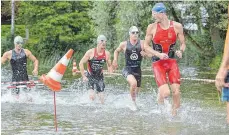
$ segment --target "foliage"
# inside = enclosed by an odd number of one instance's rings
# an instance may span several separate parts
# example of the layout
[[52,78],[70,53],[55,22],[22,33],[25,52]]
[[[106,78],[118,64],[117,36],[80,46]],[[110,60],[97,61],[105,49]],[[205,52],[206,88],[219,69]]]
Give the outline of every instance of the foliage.
[[[144,39],[147,26],[153,22],[151,13],[151,9],[156,2],[152,1],[67,1],[63,2],[57,1],[48,1],[44,2],[40,1],[16,1],[16,34],[25,37],[25,28],[28,28],[30,32],[29,39],[26,43],[25,47],[30,49],[41,62],[41,64],[56,61],[64,55],[69,48],[73,48],[76,52],[74,55],[77,61],[81,59],[84,53],[90,48],[95,47],[96,43],[96,37],[100,34],[104,34],[107,38],[107,48],[113,56],[114,49],[118,46],[120,42],[128,39],[128,31],[131,25],[136,25],[140,30],[140,38]],[[173,2],[169,1],[164,3],[167,8],[167,14],[170,19],[175,20],[183,24],[186,40],[187,48],[183,58],[180,62],[190,65],[209,66],[215,67],[219,62],[223,49],[228,21],[227,20],[227,10],[228,2],[220,1],[209,2],[207,1],[179,1]],[[2,52],[12,48],[11,42],[8,37],[10,30],[10,24],[6,25],[2,25],[2,46],[1,50]],[[9,18],[11,13],[9,9],[11,3],[4,1],[2,5],[2,17]],[[188,29],[187,24],[196,25],[199,30]],[[120,58],[119,64],[123,65],[124,63],[123,54]],[[150,65],[150,61],[146,60],[143,65],[145,67]],[[8,23],[4,19],[3,23]]]
[[88,2],[83,1],[77,2],[43,2],[37,1],[29,2],[25,1],[27,2],[22,2],[19,11],[19,15],[20,21],[24,22],[24,23],[30,30],[30,35],[37,39],[37,42],[35,42],[34,47],[38,52],[38,54],[44,54],[39,57],[45,57],[52,54],[56,53],[62,56],[68,49],[72,48],[76,51],[85,51],[85,49],[81,47],[92,42],[89,40],[92,36],[91,25],[90,20],[87,14],[87,11],[90,6]]
[[210,62],[210,66],[211,68],[216,70],[216,72],[219,68],[221,63],[222,57],[222,53],[218,55],[214,58],[213,59],[211,63]]

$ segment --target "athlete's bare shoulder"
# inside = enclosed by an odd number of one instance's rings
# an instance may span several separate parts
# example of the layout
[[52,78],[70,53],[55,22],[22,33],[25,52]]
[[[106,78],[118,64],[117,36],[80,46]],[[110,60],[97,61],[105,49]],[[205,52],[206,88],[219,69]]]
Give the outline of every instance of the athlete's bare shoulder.
[[6,55],[12,55],[12,50],[8,50],[10,51],[5,52]]
[[27,56],[31,54],[31,51],[27,49],[23,49],[25,53]]
[[92,48],[88,50],[87,53],[91,53],[95,51],[93,50],[96,48]]
[[174,28],[176,33],[178,34],[183,33],[183,27],[181,23],[173,21]]
[[147,34],[153,34],[153,31],[155,31],[157,23],[151,23],[153,24],[149,24],[147,28],[147,32],[146,30]]
[[92,48],[88,50],[85,54],[85,55],[89,56],[93,56],[94,54],[94,49],[96,48]]
[[106,50],[105,49],[105,53],[110,55],[110,51]]
[[[1,61],[2,61],[6,60],[4,61],[9,60],[10,60],[12,56],[12,50],[8,51],[6,51],[3,55]],[[3,63],[4,63],[5,62],[3,62]]]
[[12,50],[8,50],[10,51],[6,51],[3,55],[7,57],[8,58],[12,56]]
[[127,44],[127,41],[124,41],[120,43],[119,48],[120,46],[123,50],[126,46]]
[[174,21],[173,20],[173,24],[175,27],[181,29],[179,28],[183,28],[182,24],[178,22]]
[[127,45],[127,41],[124,41],[119,44],[123,46]]

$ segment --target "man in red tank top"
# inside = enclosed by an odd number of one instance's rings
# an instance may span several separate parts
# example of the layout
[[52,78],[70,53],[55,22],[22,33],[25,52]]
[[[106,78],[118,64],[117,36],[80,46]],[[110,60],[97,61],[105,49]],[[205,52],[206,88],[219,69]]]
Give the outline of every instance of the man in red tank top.
[[[150,54],[153,55],[152,60],[152,67],[155,77],[156,82],[159,88],[158,97],[158,101],[159,105],[164,103],[164,99],[168,97],[170,95],[170,91],[169,86],[167,82],[167,75],[172,91],[173,95],[172,116],[176,115],[177,111],[177,110],[180,106],[180,74],[177,62],[175,58],[176,54],[178,58],[182,58],[182,54],[184,51],[186,46],[185,44],[185,40],[183,32],[183,27],[180,23],[173,21],[169,20],[166,14],[166,8],[163,3],[156,3],[152,10],[152,16],[155,18],[156,22],[149,25],[148,26],[145,39],[144,46],[145,51]],[[175,46],[177,38],[179,39],[180,43],[180,49],[176,51],[174,46]],[[153,49],[149,45],[151,41],[153,45]]]
[[[104,96],[103,92],[105,87],[103,76],[103,67],[105,63],[107,63],[108,71],[110,72],[114,71],[112,69],[110,56],[110,52],[106,50],[105,51],[106,45],[106,37],[103,35],[99,35],[97,39],[97,47],[90,49],[87,51],[81,60],[79,64],[80,71],[84,82],[86,80],[89,91],[89,98],[92,100],[96,99],[95,98],[95,94],[98,93],[99,98],[102,104],[104,103]],[[87,72],[85,73],[84,67],[84,63],[87,63]]]

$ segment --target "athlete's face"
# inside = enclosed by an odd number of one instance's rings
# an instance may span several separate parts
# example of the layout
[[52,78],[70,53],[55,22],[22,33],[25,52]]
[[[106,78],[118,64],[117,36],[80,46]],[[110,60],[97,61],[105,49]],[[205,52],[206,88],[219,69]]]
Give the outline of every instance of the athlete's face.
[[22,48],[23,42],[19,42],[19,41],[15,43],[15,49],[20,50]]
[[130,38],[134,40],[137,40],[139,36],[139,31],[133,31],[131,32],[130,33]]
[[105,50],[106,46],[106,41],[105,40],[101,40],[101,42],[100,40],[98,44],[99,46],[102,50]]
[[152,16],[154,20],[155,18],[155,22],[161,22],[161,21],[163,17],[163,13],[159,13],[154,11],[152,11]]

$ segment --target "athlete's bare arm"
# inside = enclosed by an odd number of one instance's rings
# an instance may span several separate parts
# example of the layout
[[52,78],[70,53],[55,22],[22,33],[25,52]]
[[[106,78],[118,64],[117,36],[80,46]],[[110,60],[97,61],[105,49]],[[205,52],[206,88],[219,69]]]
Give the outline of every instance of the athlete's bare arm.
[[[229,31],[228,29],[225,43],[226,48],[225,46],[225,48],[223,57],[222,62],[220,66],[219,70],[216,76],[215,83],[216,86],[218,91],[221,91],[222,87],[229,87],[229,83],[225,83],[225,79],[227,75],[229,64]],[[229,28],[229,25],[228,26]]]
[[144,49],[144,40],[141,40],[141,47],[142,51],[140,52],[143,57],[150,57],[150,59],[153,55],[149,53],[147,53]]
[[32,71],[33,75],[38,75],[38,63],[39,63],[35,56],[31,53],[32,52],[27,49],[24,49],[27,57],[31,60],[33,61],[34,65],[34,70]]
[[183,28],[182,24],[176,22],[175,24],[176,30],[177,28],[177,33],[180,43],[180,49],[183,53],[184,52],[186,47],[184,33],[183,32]]
[[84,55],[82,59],[80,60],[79,65],[80,71],[83,78],[85,78],[86,77],[84,73],[84,64],[88,62],[87,61],[91,58],[90,57],[93,52],[92,50],[94,49],[91,49],[87,51]]
[[119,52],[124,51],[125,45],[126,45],[126,41],[122,42],[121,42],[119,46],[118,45],[118,49],[117,47],[116,50],[114,52],[114,60],[118,60],[118,58]]
[[1,58],[1,64],[5,64],[6,61],[11,59],[9,57],[12,52],[10,51],[6,51],[8,52],[5,52]]
[[112,64],[115,70],[118,66],[118,63],[117,65],[118,61],[118,56],[121,51],[125,51],[126,46],[127,42],[125,40],[123,43],[122,41],[117,49],[116,47],[116,50],[114,52],[114,59],[112,63]]
[[178,39],[179,39],[180,43],[180,49],[175,52],[178,57],[181,58],[182,58],[182,54],[184,51],[186,47],[184,35],[183,31],[183,27],[182,24],[178,23],[179,22],[174,22],[175,31],[176,31]]
[[110,60],[111,56],[110,58],[110,52],[108,51],[106,51],[106,58],[108,71],[109,72],[111,73],[113,71],[112,67],[111,58]]

